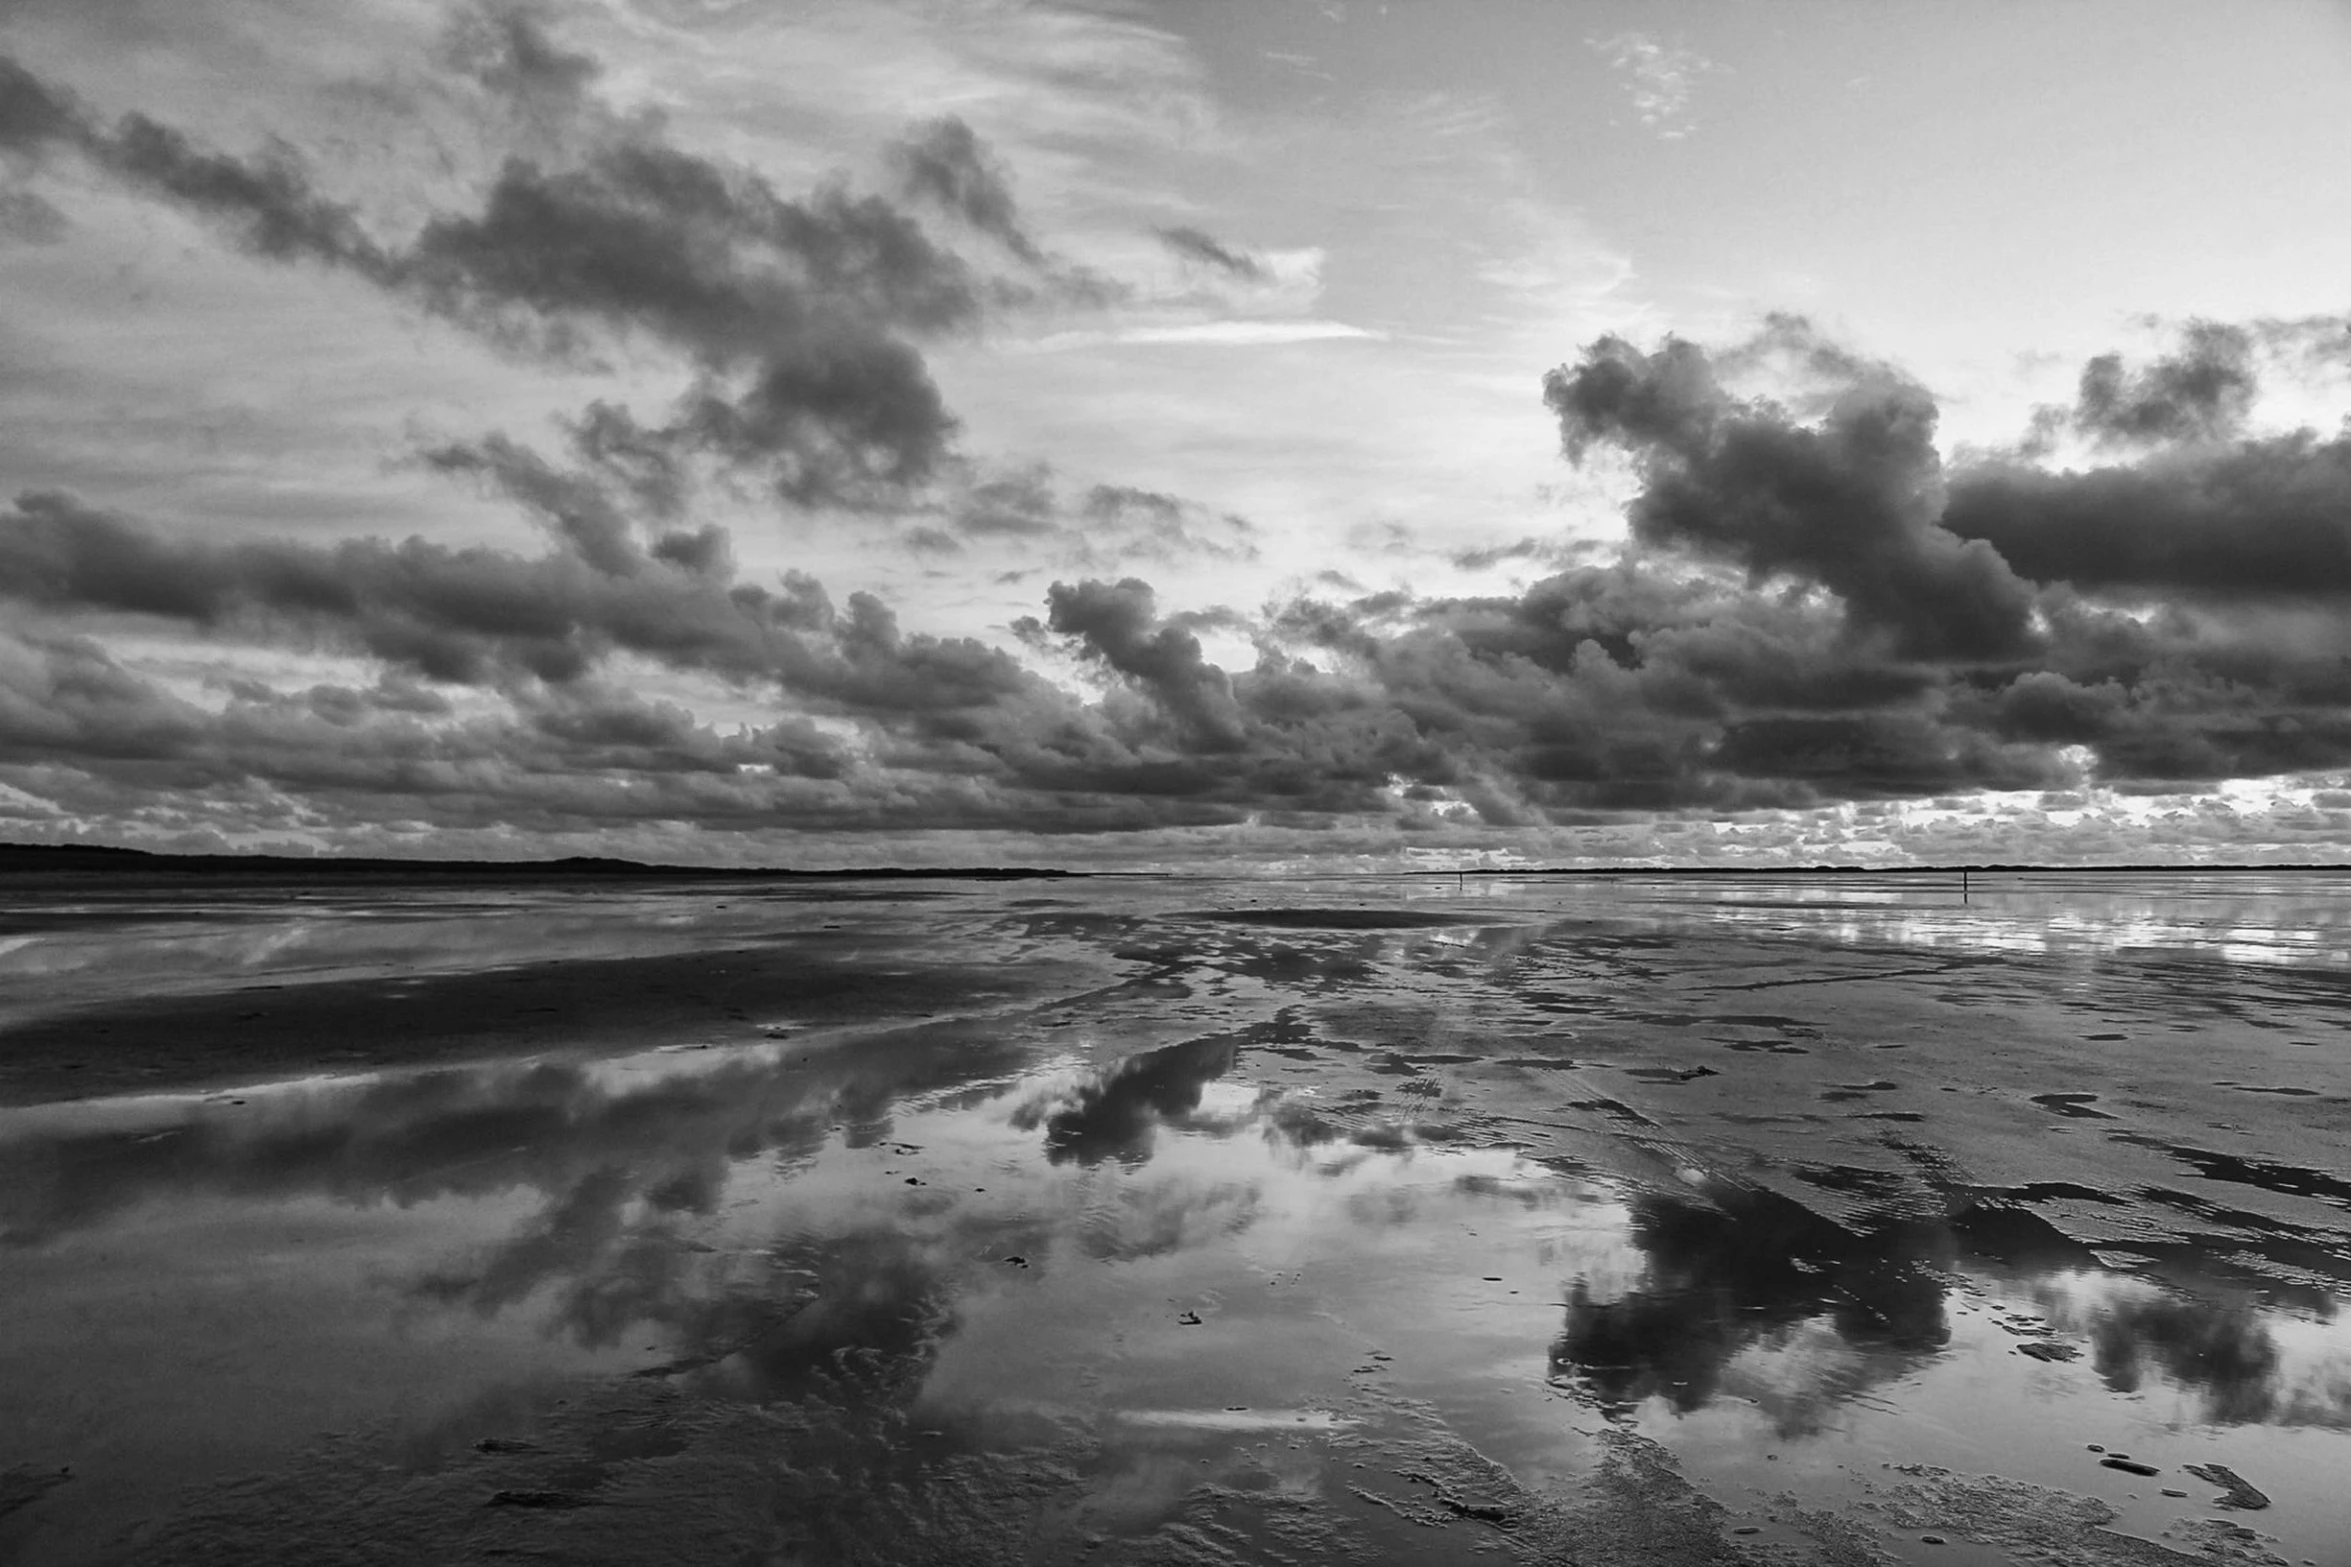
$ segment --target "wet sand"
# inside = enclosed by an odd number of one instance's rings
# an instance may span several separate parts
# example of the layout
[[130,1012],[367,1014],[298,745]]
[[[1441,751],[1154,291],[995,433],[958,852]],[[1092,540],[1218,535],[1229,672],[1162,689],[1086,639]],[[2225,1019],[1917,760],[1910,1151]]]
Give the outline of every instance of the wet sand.
[[1948,878],[1063,883],[289,890],[0,894],[0,1556],[29,1563],[435,1561],[1115,1562],[2343,1562],[2351,1553],[2351,883],[2245,874],[1980,878],[1965,905]]

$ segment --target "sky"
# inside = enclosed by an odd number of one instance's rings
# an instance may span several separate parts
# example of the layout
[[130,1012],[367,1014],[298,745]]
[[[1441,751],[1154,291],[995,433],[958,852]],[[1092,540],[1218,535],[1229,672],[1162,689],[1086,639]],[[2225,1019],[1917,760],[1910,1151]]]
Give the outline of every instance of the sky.
[[1000,0],[0,0],[0,841],[502,859],[597,853],[680,864],[1379,870],[1495,866],[2302,862],[2351,856],[2351,7],[2284,0],[1919,4]]

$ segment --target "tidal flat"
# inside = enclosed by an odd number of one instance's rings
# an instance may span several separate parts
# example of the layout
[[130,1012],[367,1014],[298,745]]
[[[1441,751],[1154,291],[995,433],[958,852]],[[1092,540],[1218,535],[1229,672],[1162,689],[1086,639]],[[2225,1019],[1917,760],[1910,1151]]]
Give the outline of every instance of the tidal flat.
[[495,883],[67,877],[0,880],[0,1560],[21,1563],[1719,1563],[2351,1562],[2351,878],[2329,873],[2031,873],[1917,875]]

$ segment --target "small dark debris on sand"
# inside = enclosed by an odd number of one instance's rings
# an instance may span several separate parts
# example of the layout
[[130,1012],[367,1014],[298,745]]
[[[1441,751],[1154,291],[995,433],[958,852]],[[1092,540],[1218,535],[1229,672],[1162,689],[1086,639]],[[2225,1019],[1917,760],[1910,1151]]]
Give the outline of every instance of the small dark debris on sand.
[[2213,1463],[2183,1465],[2187,1472],[2222,1490],[2224,1494],[2215,1504],[2222,1507],[2249,1510],[2265,1509],[2271,1505],[2270,1498],[2226,1466]]
[[2046,1362],[2068,1362],[2078,1359],[2081,1352],[2077,1346],[2046,1340],[2034,1340],[2015,1346],[2018,1353]]
[[2100,1466],[2141,1476],[2151,1477],[2160,1473],[2160,1469],[2156,1466],[2118,1456],[2110,1456],[2100,1460]]

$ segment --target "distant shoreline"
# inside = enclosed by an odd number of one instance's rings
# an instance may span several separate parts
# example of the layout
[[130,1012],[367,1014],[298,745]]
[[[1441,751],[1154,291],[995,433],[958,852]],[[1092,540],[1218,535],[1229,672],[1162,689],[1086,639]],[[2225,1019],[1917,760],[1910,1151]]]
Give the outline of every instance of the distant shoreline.
[[815,870],[754,867],[700,867],[651,864],[615,858],[575,857],[551,860],[498,861],[361,857],[211,854],[185,855],[116,847],[0,844],[0,876],[58,874],[152,874],[214,877],[359,876],[489,880],[598,879],[728,880],[937,878],[996,880],[1080,878],[1088,873],[1040,867],[866,868]]
[[[1142,876],[1250,876],[1249,872],[1153,872],[1020,866],[792,868],[680,866],[598,857],[503,861],[254,854],[178,854],[112,846],[0,844],[0,876],[137,874],[206,877],[331,876],[489,880],[695,879],[720,881],[947,879],[983,880],[1096,879]],[[1970,874],[2351,873],[2351,864],[2293,863],[2038,865],[2005,863],[1936,865],[1634,866],[1588,867],[1532,866],[1259,874],[1269,882],[1326,877],[1353,879],[1729,877],[1813,876],[1890,877]]]

